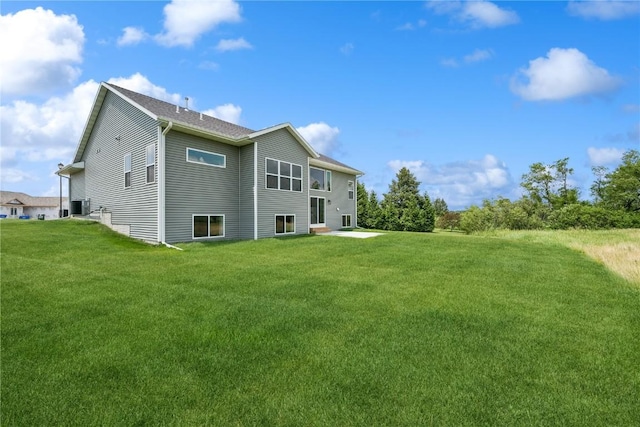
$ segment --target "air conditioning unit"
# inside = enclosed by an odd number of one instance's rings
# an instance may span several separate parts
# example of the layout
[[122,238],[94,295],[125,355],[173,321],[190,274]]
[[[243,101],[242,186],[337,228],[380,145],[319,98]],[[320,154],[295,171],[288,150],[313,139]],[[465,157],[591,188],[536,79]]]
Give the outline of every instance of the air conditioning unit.
[[84,200],[75,200],[71,201],[70,210],[71,208],[71,215],[80,215],[85,216],[89,215],[90,211],[90,202],[89,198]]

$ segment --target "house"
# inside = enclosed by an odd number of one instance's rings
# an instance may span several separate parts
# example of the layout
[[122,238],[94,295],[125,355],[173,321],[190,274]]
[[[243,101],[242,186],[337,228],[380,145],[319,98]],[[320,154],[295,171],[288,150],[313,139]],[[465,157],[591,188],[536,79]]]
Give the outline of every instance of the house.
[[50,219],[60,218],[60,202],[62,202],[63,216],[68,214],[68,197],[34,197],[21,192],[0,191],[0,218],[18,218],[22,217]]
[[316,152],[291,124],[285,123],[256,131],[107,83],[101,83],[72,162],[62,167],[57,173],[68,177],[71,216],[93,216],[123,234],[150,242],[167,243],[216,239],[256,239],[356,226],[356,184],[360,171]]

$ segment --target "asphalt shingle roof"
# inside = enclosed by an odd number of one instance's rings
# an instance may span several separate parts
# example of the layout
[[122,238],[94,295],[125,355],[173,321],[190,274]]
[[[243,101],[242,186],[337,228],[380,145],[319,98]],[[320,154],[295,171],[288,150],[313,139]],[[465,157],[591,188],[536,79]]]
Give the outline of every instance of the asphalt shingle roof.
[[[29,207],[54,207],[59,206],[59,197],[41,197],[31,196],[22,192],[0,191],[0,205],[7,205],[5,206],[18,205],[15,203],[11,203],[15,200],[21,203],[22,206]],[[67,197],[63,197],[63,201],[67,201]]]
[[182,123],[191,126],[207,130],[221,135],[233,138],[240,138],[248,135],[254,132],[254,130],[227,122],[202,113],[186,109],[177,105],[135,92],[129,90],[113,84],[108,83],[108,85],[150,112],[161,118],[165,118],[177,123]]

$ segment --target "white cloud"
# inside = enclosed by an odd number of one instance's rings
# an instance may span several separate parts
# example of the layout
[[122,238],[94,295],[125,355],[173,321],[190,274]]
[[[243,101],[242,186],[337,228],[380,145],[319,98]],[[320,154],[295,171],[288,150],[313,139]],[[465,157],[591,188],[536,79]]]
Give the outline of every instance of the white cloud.
[[[67,163],[73,156],[99,86],[97,82],[90,80],[75,87],[72,91],[61,97],[53,97],[40,104],[17,100],[9,104],[0,106],[0,126],[2,130],[2,146],[0,151],[2,166],[2,181],[9,183],[32,181],[36,175],[27,171],[33,168],[51,167],[59,162]],[[138,73],[126,78],[113,78],[108,82],[173,103],[178,103],[183,98],[178,94],[170,94],[164,88],[154,85],[145,77]]]
[[603,166],[616,164],[620,161],[625,150],[621,149],[613,148],[601,148],[589,147],[587,151],[588,156],[589,160],[591,166]]
[[467,63],[471,63],[485,61],[493,57],[493,51],[490,49],[477,49],[472,53],[464,56],[463,60]]
[[622,19],[635,16],[640,14],[640,2],[636,1],[622,1],[601,0],[597,1],[570,1],[566,9],[571,15],[589,19],[611,20]]
[[38,176],[32,173],[23,171],[18,169],[10,168],[5,168],[3,167],[0,171],[0,181],[4,184],[14,184],[23,182],[28,181],[38,181]]
[[636,114],[640,112],[640,104],[626,104],[622,106],[622,111],[626,113]]
[[0,38],[3,42],[0,48],[0,68],[2,68],[2,92],[10,94],[36,94],[58,88],[72,85],[82,72],[76,65],[82,62],[82,52],[85,39],[83,29],[74,15],[57,15],[52,11],[39,7],[35,9],[26,9],[14,14],[0,15]]
[[162,100],[175,104],[180,104],[184,98],[180,94],[167,92],[165,88],[155,85],[149,81],[147,77],[139,73],[135,73],[129,77],[124,77],[112,78],[108,80],[108,83],[112,83],[118,86]]
[[213,109],[203,111],[203,114],[205,114],[231,123],[238,124],[240,123],[240,117],[242,110],[242,108],[233,104],[228,103],[223,105],[218,106]]
[[[74,90],[63,97],[54,97],[39,105],[20,100],[12,102],[10,105],[0,106],[0,122],[3,130],[2,151],[2,164],[15,164],[19,161],[35,162],[50,161],[68,161],[73,154],[99,85],[91,80],[77,86]],[[9,173],[18,177],[23,176],[14,169]],[[12,180],[11,176],[2,179]]]
[[219,64],[211,61],[204,61],[199,64],[198,68],[206,70],[215,71],[216,71],[220,68]]
[[237,39],[223,39],[219,41],[215,48],[217,51],[222,52],[239,50],[246,49],[251,49],[254,47],[242,37]]
[[241,15],[240,6],[233,0],[200,1],[196,0],[172,0],[172,2],[164,7],[164,32],[156,36],[156,40],[161,44],[169,47],[178,46],[190,47],[203,34],[223,23],[233,23],[241,21]]
[[404,24],[397,27],[396,30],[401,31],[410,31],[415,29],[415,28],[411,22],[408,22]]
[[138,44],[146,40],[149,36],[142,28],[134,27],[124,27],[122,36],[118,38],[117,43],[118,46],[134,45]]
[[471,53],[466,55],[460,60],[453,58],[445,58],[440,61],[440,65],[451,68],[455,68],[459,67],[461,62],[464,64],[470,64],[485,61],[491,59],[494,55],[493,50],[489,49],[476,49]]
[[516,189],[507,166],[493,155],[488,154],[479,160],[471,160],[464,162],[455,162],[437,166],[429,164],[421,160],[414,161],[392,160],[387,164],[395,173],[403,167],[407,167],[417,178],[433,200],[437,197],[443,198],[452,209],[466,208],[472,204],[479,204],[485,199],[492,199],[498,196],[508,197],[513,195]]
[[408,22],[404,24],[397,27],[396,30],[401,31],[411,31],[416,29],[425,27],[427,25],[427,21],[422,19],[418,20],[415,26],[412,22]]
[[427,3],[426,7],[435,13],[441,15],[450,15],[456,20],[467,25],[472,29],[489,28],[495,28],[515,24],[521,21],[516,12],[498,7],[496,4],[488,1],[467,1],[463,2],[457,1],[431,1]]
[[353,43],[347,43],[340,47],[340,52],[345,55],[350,55],[353,51],[355,47]]
[[606,69],[599,67],[582,52],[574,48],[567,49],[557,48],[552,48],[544,58],[540,57],[529,61],[529,67],[520,69],[516,75],[512,77],[510,86],[513,93],[528,101],[555,100],[561,100],[569,98],[608,93],[617,89],[621,83],[619,78],[611,76]]
[[458,61],[454,58],[446,58],[442,60],[441,59],[440,63],[442,66],[451,68],[455,68],[459,66]]
[[332,127],[324,122],[315,122],[317,123],[312,123],[306,126],[295,128],[311,146],[317,151],[323,154],[330,155],[338,146],[338,142],[337,138],[340,132],[339,128],[335,127]]

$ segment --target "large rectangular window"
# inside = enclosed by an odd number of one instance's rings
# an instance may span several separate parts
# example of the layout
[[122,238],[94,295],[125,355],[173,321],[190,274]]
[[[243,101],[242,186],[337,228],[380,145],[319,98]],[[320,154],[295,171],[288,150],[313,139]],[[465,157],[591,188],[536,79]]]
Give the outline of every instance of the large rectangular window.
[[151,144],[146,147],[146,182],[151,183],[155,182],[155,144]]
[[127,188],[131,187],[131,153],[127,153],[124,157],[124,187]]
[[210,166],[225,168],[226,166],[226,156],[221,154],[190,148],[186,148],[186,158],[187,162],[202,164]]
[[267,158],[265,160],[265,168],[266,188],[300,192],[302,191],[302,167],[299,165],[273,159]]
[[348,198],[349,200],[353,200],[354,198],[354,182],[352,181],[348,181]]
[[224,226],[224,215],[193,215],[193,239],[201,238],[220,237],[224,237],[225,233]]
[[295,233],[295,215],[275,215],[275,234],[290,234]]
[[312,189],[324,191],[331,191],[331,171],[310,167],[310,188]]
[[349,214],[343,214],[342,217],[342,226],[343,228],[347,228],[351,227],[351,215]]

